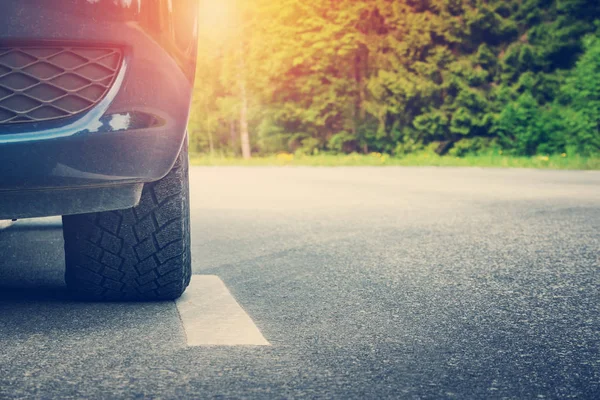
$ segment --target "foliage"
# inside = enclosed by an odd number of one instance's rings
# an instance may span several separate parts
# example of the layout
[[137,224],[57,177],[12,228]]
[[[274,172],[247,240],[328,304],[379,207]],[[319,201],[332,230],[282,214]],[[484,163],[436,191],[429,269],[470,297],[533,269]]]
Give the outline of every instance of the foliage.
[[197,87],[190,126],[193,151],[239,155],[239,137],[240,80],[247,86],[250,134],[254,152],[269,154],[280,152],[311,154],[322,151],[347,154],[376,152],[404,156],[430,147],[460,157],[495,150],[518,156],[545,154],[593,155],[600,152],[600,3],[594,0],[338,0],[239,0],[235,8],[233,28],[219,34],[201,31]]
[[566,134],[564,136],[564,146],[570,153],[591,154],[597,152],[600,147],[600,137],[598,133],[600,128],[600,38],[596,36],[589,36],[585,42],[586,52],[578,63],[573,73],[568,79],[563,88],[563,93],[569,107],[563,123]]

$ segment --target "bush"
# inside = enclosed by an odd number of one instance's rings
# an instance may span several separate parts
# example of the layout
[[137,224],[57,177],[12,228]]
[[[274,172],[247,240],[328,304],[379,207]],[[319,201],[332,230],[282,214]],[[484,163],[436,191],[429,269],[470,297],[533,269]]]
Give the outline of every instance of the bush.
[[455,157],[462,157],[470,155],[477,155],[491,151],[497,149],[497,144],[496,140],[492,138],[482,137],[477,137],[475,138],[467,139],[463,139],[455,143],[453,147],[449,150],[448,155]]
[[544,133],[540,118],[540,108],[534,97],[528,91],[520,96],[517,100],[508,104],[501,113],[497,125],[498,138],[501,146],[512,154],[517,155],[525,155],[529,156],[537,153],[537,149],[540,143],[544,141]]
[[566,123],[569,133],[566,140],[566,145],[572,152],[587,155],[600,152],[600,36],[588,36],[584,42],[586,50],[584,54],[578,62],[571,76],[563,87],[563,93],[569,101],[570,109],[565,117],[567,121]]

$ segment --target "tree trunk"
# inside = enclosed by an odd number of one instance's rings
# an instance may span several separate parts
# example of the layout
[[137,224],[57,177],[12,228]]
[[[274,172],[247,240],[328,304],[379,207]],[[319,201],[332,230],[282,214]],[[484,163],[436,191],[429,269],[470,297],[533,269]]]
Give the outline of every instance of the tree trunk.
[[[368,50],[365,45],[360,45],[355,54],[354,67],[355,91],[356,91],[353,112],[353,120],[354,134],[359,140],[361,142],[366,139],[363,137],[359,138],[358,125],[364,123],[366,116],[364,104],[365,99],[367,71],[366,72],[367,64]],[[366,155],[368,152],[368,145],[363,142],[362,145],[362,150]]]
[[214,148],[213,133],[210,126],[208,119],[209,112],[208,107],[208,103],[206,103],[205,106],[205,126],[207,131],[209,135],[209,142],[210,152],[211,158],[214,154]]
[[243,42],[240,42],[240,55],[239,76],[238,76],[240,87],[240,98],[241,102],[240,119],[240,134],[242,154],[244,159],[251,159],[251,152],[248,128],[248,103],[246,83],[246,77]]
[[251,157],[250,140],[249,142],[248,122],[247,118],[248,112],[248,103],[246,91],[245,81],[242,79],[240,83],[241,89],[241,101],[240,124],[240,134],[242,153],[244,159],[250,159]]
[[236,141],[237,133],[235,123],[235,121],[232,117],[229,122],[230,143],[231,150],[236,154],[237,154],[236,145]]
[[213,156],[214,154],[214,149],[213,136],[212,131],[209,130],[209,139],[210,155]]

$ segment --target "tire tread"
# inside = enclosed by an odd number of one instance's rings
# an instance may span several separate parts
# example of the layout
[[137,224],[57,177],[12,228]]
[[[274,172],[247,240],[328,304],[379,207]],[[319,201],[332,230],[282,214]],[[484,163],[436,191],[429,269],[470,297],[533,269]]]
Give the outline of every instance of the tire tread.
[[125,300],[171,300],[179,297],[189,284],[191,276],[188,169],[187,152],[184,148],[171,171],[162,180],[145,184],[139,205],[131,209],[62,217],[65,243],[66,267],[65,278],[68,286],[75,295],[86,299],[118,301]]

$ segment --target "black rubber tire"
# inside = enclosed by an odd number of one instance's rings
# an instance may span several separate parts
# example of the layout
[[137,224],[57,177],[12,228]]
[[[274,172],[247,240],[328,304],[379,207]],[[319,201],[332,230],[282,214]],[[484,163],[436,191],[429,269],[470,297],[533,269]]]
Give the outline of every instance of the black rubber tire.
[[68,288],[78,298],[107,301],[135,300],[140,301],[172,300],[181,296],[189,284],[191,276],[189,190],[187,146],[185,144],[172,170],[161,180],[145,184],[139,205],[130,209],[69,216],[63,216],[63,231],[65,246],[66,272],[65,277]]

